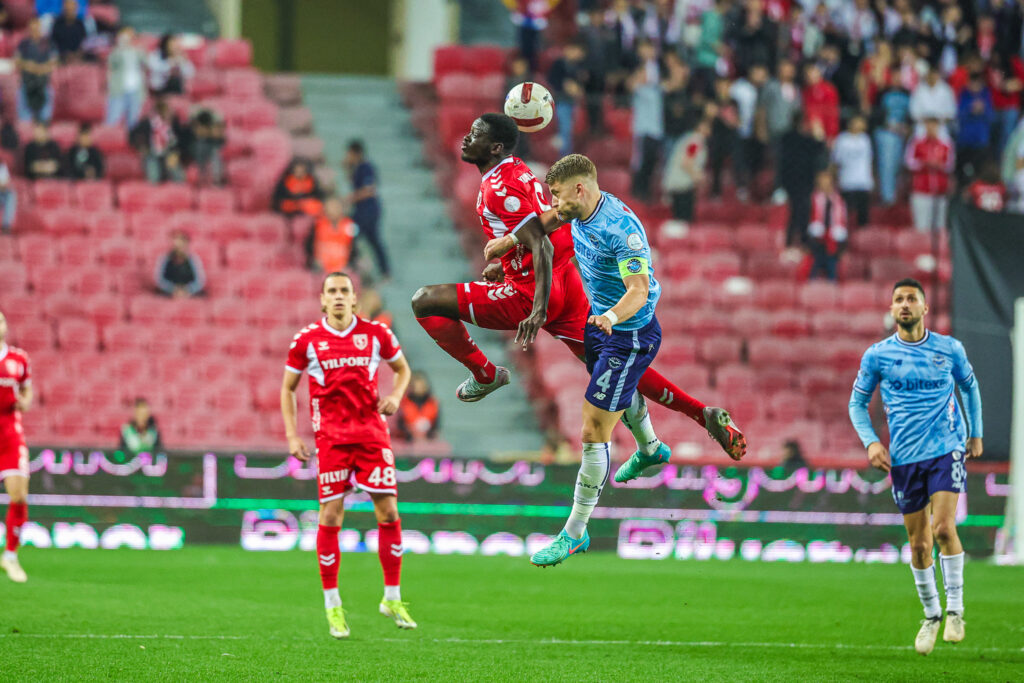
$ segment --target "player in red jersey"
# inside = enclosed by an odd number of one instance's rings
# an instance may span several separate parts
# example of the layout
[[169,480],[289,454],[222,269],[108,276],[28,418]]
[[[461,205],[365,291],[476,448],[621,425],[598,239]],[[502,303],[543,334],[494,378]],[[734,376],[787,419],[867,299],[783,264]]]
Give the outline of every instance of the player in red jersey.
[[[419,288],[411,302],[418,321],[443,350],[468,368],[473,375],[457,388],[457,397],[464,401],[478,401],[510,381],[507,369],[493,365],[470,338],[463,321],[485,328],[517,331],[516,342],[527,345],[542,328],[565,343],[576,357],[583,359],[583,330],[591,310],[574,263],[571,232],[561,222],[546,201],[543,186],[522,160],[511,155],[519,136],[514,121],[503,114],[487,113],[475,120],[462,145],[462,161],[475,164],[483,175],[477,208],[483,230],[489,239],[509,237],[515,245],[509,252],[502,251],[501,263],[487,266],[481,282],[432,285]],[[745,439],[724,409],[704,405],[649,367],[639,382],[639,393],[699,422],[733,459],[741,459],[746,449]],[[639,394],[622,419],[637,440],[639,451],[648,456],[662,447],[653,431],[644,399]]]
[[28,518],[27,498],[29,477],[28,454],[21,422],[21,414],[31,407],[33,395],[31,384],[29,357],[23,350],[6,344],[7,324],[5,316],[0,312],[0,475],[10,500],[5,521],[6,533],[6,546],[0,561],[0,566],[14,582],[24,583],[27,577],[18,560],[17,552],[21,529]]
[[[388,427],[384,416],[396,413],[412,374],[394,334],[383,323],[367,321],[355,315],[357,298],[351,278],[340,271],[326,275],[320,298],[325,317],[301,330],[294,338],[288,354],[281,394],[282,410],[290,454],[305,462],[311,455],[297,432],[296,390],[303,372],[309,374],[310,408],[318,461],[319,519],[317,550],[330,634],[339,639],[350,635],[338,590],[339,545],[338,536],[344,513],[344,496],[355,487],[371,494],[378,525],[378,553],[384,576],[385,592],[378,610],[405,630],[417,628],[400,596],[401,559],[403,551],[400,520],[397,507],[396,471]],[[396,371],[393,388],[386,396],[379,396],[376,373],[382,361]]]

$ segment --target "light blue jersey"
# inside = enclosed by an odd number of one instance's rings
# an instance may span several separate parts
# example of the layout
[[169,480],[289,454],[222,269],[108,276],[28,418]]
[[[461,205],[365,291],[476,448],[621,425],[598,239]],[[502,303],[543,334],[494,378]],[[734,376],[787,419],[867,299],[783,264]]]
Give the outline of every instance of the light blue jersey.
[[619,302],[626,290],[623,278],[629,275],[647,274],[649,278],[649,291],[646,304],[632,317],[614,326],[616,330],[625,331],[640,330],[654,318],[656,304],[662,290],[654,275],[650,248],[643,226],[631,209],[613,195],[603,192],[596,208],[587,220],[572,219],[571,226],[575,255],[593,314],[602,314]]
[[[904,341],[895,334],[871,346],[864,354],[850,401],[850,416],[865,447],[879,439],[871,426],[867,405],[875,389],[879,384],[890,432],[890,454],[893,466],[909,464],[943,456],[953,451],[963,451],[969,428],[970,437],[982,437],[981,399],[978,385],[962,344],[953,337],[926,331],[923,340],[913,343]],[[969,425],[966,421],[954,394],[958,385],[961,391]]]

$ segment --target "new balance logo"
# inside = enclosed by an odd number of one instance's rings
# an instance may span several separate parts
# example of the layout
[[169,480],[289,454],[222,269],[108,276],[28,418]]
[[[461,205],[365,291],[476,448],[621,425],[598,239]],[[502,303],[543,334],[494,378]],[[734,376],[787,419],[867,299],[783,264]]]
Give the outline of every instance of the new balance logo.
[[332,553],[333,554],[322,555],[324,554],[319,555],[319,560],[321,565],[328,566],[335,564],[336,560],[336,555]]
[[400,544],[391,544],[390,549],[391,554],[396,557],[401,557],[404,552],[404,547]]

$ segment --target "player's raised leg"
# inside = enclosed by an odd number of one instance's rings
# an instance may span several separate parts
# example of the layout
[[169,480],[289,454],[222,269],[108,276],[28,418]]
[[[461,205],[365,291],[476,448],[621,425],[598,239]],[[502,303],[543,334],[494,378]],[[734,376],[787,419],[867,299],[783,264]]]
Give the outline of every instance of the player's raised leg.
[[338,588],[338,577],[341,557],[338,536],[344,516],[343,494],[338,497],[320,504],[319,521],[316,546],[330,636],[337,638],[346,638],[351,634],[347,624]]
[[964,610],[963,596],[964,578],[963,574],[965,554],[955,526],[955,515],[959,494],[951,491],[938,491],[931,497],[932,519],[932,532],[936,543],[939,547],[939,560],[941,567],[946,600],[946,621],[943,633],[943,640],[947,642],[959,642],[963,640],[965,633],[963,614]]
[[6,545],[0,562],[0,566],[12,581],[23,583],[27,581],[27,576],[19,562],[17,552],[19,546],[21,529],[28,518],[27,496],[28,492],[28,477],[6,472],[4,479],[4,484],[10,500],[7,511],[5,523],[6,529]]
[[[942,621],[942,611],[935,578],[935,569],[932,557],[933,540],[930,519],[929,509],[926,504],[922,509],[903,515],[911,551],[911,566],[915,584],[924,612],[925,618],[922,622],[915,640],[915,650],[923,655],[929,654],[933,649]],[[894,488],[899,485],[894,480]]]
[[379,607],[380,613],[392,619],[400,629],[415,629],[417,625],[410,615],[408,609],[408,603],[402,601],[400,587],[402,559],[403,551],[401,524],[397,506],[397,496],[393,494],[371,494],[378,526],[378,553],[384,577],[384,596]]
[[418,322],[443,350],[466,367],[473,375],[457,388],[457,396],[463,401],[474,402],[508,383],[510,378],[507,369],[493,364],[473,341],[460,317],[458,284],[441,284],[421,287],[415,293],[412,299],[412,307]]

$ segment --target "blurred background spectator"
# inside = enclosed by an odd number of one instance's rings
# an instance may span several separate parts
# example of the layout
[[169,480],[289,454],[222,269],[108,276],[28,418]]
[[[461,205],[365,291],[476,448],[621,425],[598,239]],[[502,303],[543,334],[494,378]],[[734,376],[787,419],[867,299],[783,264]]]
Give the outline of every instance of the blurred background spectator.
[[908,145],[906,155],[906,166],[912,173],[911,209],[915,228],[920,231],[936,230],[945,226],[947,200],[946,196],[950,188],[950,174],[954,171],[955,155],[951,140],[942,128],[940,118],[932,117],[924,120],[924,132],[915,136]]
[[313,174],[311,164],[303,159],[295,159],[279,178],[274,191],[272,204],[274,209],[288,217],[293,217],[302,215],[317,216],[322,212],[324,194],[317,179]]
[[633,131],[635,146],[633,165],[632,194],[643,201],[651,199],[651,179],[657,168],[664,139],[664,117],[660,66],[654,42],[644,38],[638,45],[636,66],[629,78],[627,86],[632,95]]
[[1002,212],[1006,207],[1007,191],[999,176],[999,169],[993,161],[986,161],[975,179],[966,189],[966,197],[970,205],[982,210],[992,212]]
[[92,180],[104,177],[104,157],[100,149],[93,144],[92,135],[92,127],[87,123],[83,123],[80,127],[75,144],[68,150],[67,159],[67,171],[69,178],[77,180]]
[[673,217],[688,224],[693,221],[696,204],[697,191],[704,179],[707,159],[707,143],[711,128],[711,122],[703,118],[693,130],[677,142],[668,161],[663,178],[663,189],[670,196]]
[[856,114],[850,119],[846,130],[838,136],[833,147],[832,159],[838,170],[838,186],[845,203],[848,215],[854,220],[850,222],[859,228],[868,224],[872,190],[874,186],[873,173],[873,152],[870,138],[866,133],[867,123],[863,116]]
[[188,137],[188,133],[176,114],[171,109],[166,98],[158,97],[149,116],[143,119],[131,130],[130,137],[133,145],[142,157],[147,180],[153,184],[166,181],[183,182],[185,178],[183,166],[181,140]]
[[810,278],[823,277],[831,281],[837,281],[839,259],[846,246],[848,238],[847,216],[845,204],[836,189],[831,168],[818,172],[815,181],[815,190],[811,199],[811,220],[807,229],[806,241],[811,257]]
[[79,15],[79,8],[77,0],[64,0],[62,12],[53,20],[50,32],[52,42],[57,51],[61,61],[65,63],[80,61],[84,58],[83,45],[87,36],[86,24]]
[[520,54],[524,56],[530,65],[531,72],[537,72],[537,58],[542,47],[541,38],[543,31],[547,25],[547,19],[552,9],[558,4],[560,0],[502,0],[510,11],[510,18],[517,28],[517,41]]
[[121,28],[117,35],[116,45],[107,58],[107,81],[108,93],[106,119],[106,125],[116,125],[123,122],[130,130],[138,122],[146,95],[145,55],[141,49],[135,45],[135,31],[130,27],[126,26]]
[[420,371],[413,371],[408,390],[399,407],[396,425],[399,437],[406,441],[421,441],[435,438],[440,424],[440,405],[433,395],[430,383],[426,375]]
[[327,273],[346,270],[351,258],[355,239],[359,231],[357,224],[345,214],[345,208],[341,198],[332,195],[323,203],[323,212],[316,220],[305,241],[307,261],[310,267],[320,272]]
[[49,126],[43,122],[38,122],[33,125],[33,139],[24,147],[24,171],[27,178],[34,180],[45,178],[56,178],[61,174],[62,154],[58,145],[50,136]]
[[159,429],[148,402],[145,398],[139,397],[133,401],[133,413],[132,418],[121,426],[118,448],[126,453],[134,456],[140,453],[155,453],[161,451],[163,446]]
[[583,85],[589,79],[584,62],[586,55],[585,49],[582,43],[574,41],[565,45],[560,56],[554,62],[547,77],[555,103],[560,152],[563,156],[569,154],[573,149],[573,131],[578,105],[584,102],[585,94]]
[[156,288],[158,293],[175,298],[187,298],[205,294],[206,280],[205,273],[201,259],[190,250],[190,237],[183,231],[176,231],[172,236],[172,247],[158,262],[155,271]]
[[18,92],[18,116],[20,121],[50,121],[53,113],[53,92],[50,82],[51,76],[57,65],[57,53],[49,39],[42,34],[39,18],[32,18],[28,24],[28,34],[18,45],[15,57],[21,80],[21,87]]
[[17,204],[17,195],[11,183],[11,174],[6,162],[0,160],[0,232],[6,235],[11,233],[12,227],[16,216]]
[[150,94],[156,95],[184,94],[188,83],[195,74],[195,68],[189,59],[182,52],[178,37],[172,34],[165,34],[161,37],[158,47],[149,54],[147,61]]
[[342,162],[352,187],[352,193],[345,202],[353,207],[353,219],[358,226],[360,240],[368,242],[374,254],[380,274],[385,280],[390,277],[391,271],[388,254],[381,231],[381,222],[382,208],[377,190],[377,174],[375,166],[368,160],[362,140],[351,140],[348,145]]
[[216,111],[207,107],[201,107],[194,112],[190,121],[190,128],[192,143],[192,152],[191,157],[194,161],[199,172],[198,177],[200,184],[222,185],[224,181],[224,165],[222,151],[226,141],[226,131],[223,117]]

